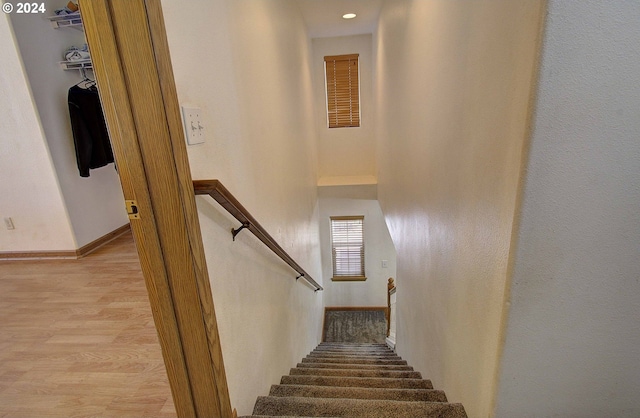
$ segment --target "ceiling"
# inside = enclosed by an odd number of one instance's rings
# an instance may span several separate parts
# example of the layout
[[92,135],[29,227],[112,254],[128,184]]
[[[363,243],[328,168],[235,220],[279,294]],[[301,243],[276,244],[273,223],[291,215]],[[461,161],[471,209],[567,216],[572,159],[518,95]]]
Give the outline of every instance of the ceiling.
[[[300,9],[307,26],[309,37],[313,38],[324,37],[344,36],[369,33],[373,33],[377,23],[380,10],[383,0],[297,0]],[[353,19],[343,19],[342,15],[346,13],[356,13],[357,17]]]

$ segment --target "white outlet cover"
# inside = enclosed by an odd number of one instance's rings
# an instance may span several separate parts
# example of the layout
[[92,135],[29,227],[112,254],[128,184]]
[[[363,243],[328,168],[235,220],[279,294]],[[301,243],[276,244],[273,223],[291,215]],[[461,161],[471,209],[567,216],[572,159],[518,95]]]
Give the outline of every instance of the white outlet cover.
[[204,128],[201,117],[201,108],[190,106],[182,106],[183,120],[187,142],[190,145],[200,144],[205,142]]

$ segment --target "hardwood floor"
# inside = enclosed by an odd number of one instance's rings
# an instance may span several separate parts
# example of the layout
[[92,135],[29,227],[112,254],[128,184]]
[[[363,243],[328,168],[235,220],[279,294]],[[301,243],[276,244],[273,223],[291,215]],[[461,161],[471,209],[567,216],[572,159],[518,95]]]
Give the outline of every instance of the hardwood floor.
[[168,418],[176,415],[136,251],[131,233],[127,233],[81,260],[0,261],[0,417],[151,417]]

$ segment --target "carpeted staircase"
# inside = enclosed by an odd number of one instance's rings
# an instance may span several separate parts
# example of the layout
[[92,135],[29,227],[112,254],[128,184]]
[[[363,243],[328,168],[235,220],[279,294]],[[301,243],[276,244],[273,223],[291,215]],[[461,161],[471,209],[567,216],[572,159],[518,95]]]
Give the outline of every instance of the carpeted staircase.
[[462,418],[467,416],[461,404],[449,403],[443,391],[433,389],[431,382],[425,379],[384,344],[340,343],[325,343],[321,344],[285,376],[281,380],[280,385],[272,385],[269,396],[259,397],[255,405],[252,417],[312,417],[397,418],[421,417]]

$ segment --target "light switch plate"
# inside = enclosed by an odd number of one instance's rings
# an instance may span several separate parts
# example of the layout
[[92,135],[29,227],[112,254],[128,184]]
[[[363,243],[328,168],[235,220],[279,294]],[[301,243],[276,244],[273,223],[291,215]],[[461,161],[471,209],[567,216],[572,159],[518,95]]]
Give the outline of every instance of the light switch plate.
[[196,107],[186,106],[182,106],[183,118],[186,138],[189,145],[193,145],[200,144],[205,142],[204,127],[202,124],[201,113],[201,109]]

